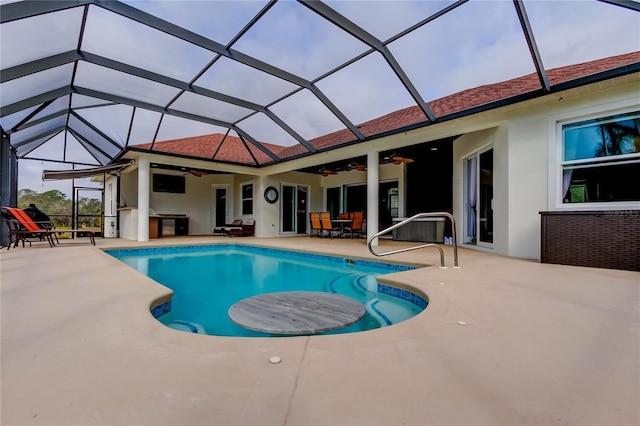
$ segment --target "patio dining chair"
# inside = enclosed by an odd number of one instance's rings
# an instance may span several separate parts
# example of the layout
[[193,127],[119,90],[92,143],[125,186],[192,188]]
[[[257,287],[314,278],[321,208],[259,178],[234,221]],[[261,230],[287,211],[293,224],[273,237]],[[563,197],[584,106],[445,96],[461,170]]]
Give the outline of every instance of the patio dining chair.
[[320,215],[321,223],[323,233],[325,230],[328,234],[330,238],[333,238],[334,234],[339,234],[340,228],[335,226],[333,226],[331,219],[330,212],[326,211],[328,212],[321,212]]
[[315,236],[322,237],[322,226],[319,212],[311,212],[310,215],[310,219],[311,229],[310,236],[313,237],[315,232]]
[[360,211],[361,212],[353,212],[353,221],[350,227],[344,227],[344,232],[350,235],[352,239],[355,234],[361,235],[362,234],[364,218],[364,212]]

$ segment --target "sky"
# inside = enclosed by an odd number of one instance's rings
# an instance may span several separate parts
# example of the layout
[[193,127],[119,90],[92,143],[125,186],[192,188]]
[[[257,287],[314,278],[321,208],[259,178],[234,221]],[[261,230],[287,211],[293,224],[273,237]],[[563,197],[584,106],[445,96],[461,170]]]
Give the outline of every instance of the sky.
[[[91,5],[81,50],[123,62],[201,87],[267,106],[303,138],[310,139],[345,127],[309,90],[302,90],[283,100],[275,102],[298,86],[223,57],[198,77],[214,55],[209,51]],[[535,71],[512,0],[472,0],[387,45],[424,100],[429,101],[466,89],[518,77]],[[552,68],[640,50],[640,13],[591,0],[524,1],[544,66]],[[233,49],[311,81],[315,80],[370,48],[328,22],[300,3],[287,0],[276,3],[261,20],[232,45]],[[382,56],[377,51],[335,73],[318,80],[315,85],[355,124],[416,104]],[[103,91],[224,121],[236,122],[252,111],[194,94],[186,94],[171,103],[179,90],[81,61],[73,85]],[[251,18],[265,6],[265,1],[126,1],[127,4],[157,16],[226,46]],[[76,49],[82,13],[78,8],[57,13],[57,17],[39,17],[28,25],[8,23],[0,27],[0,64],[2,69],[55,53]],[[453,2],[433,1],[349,1],[329,1],[325,3],[383,42]],[[78,110],[79,115],[122,146],[152,141],[161,117],[159,113],[137,109],[130,132],[132,108],[124,105],[110,105]],[[0,85],[0,99],[5,106],[32,92],[38,93],[70,83],[70,65],[46,71],[47,77],[31,76]],[[64,159],[92,164],[98,161],[83,151],[73,136],[60,134],[28,155],[35,157]],[[54,188],[70,193],[71,181],[41,182],[42,168],[71,168],[67,165],[20,160],[19,188],[27,187],[40,192]],[[259,140],[289,146],[298,142],[260,112],[238,122],[238,126]],[[158,131],[158,140],[227,132],[225,128],[165,115]],[[74,95],[73,106],[104,104],[89,97]],[[31,31],[34,25],[46,25],[47,31]],[[7,129],[10,118],[5,116],[0,122]],[[65,108],[65,100],[48,108]],[[111,145],[109,153],[118,149]]]

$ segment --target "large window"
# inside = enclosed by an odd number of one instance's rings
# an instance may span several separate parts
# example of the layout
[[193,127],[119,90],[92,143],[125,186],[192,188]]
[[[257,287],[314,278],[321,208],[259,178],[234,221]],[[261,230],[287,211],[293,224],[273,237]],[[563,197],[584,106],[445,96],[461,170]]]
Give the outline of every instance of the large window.
[[580,203],[621,202],[640,201],[640,112],[618,115],[562,125],[562,204]]
[[253,183],[247,183],[241,185],[242,201],[242,215],[253,215]]

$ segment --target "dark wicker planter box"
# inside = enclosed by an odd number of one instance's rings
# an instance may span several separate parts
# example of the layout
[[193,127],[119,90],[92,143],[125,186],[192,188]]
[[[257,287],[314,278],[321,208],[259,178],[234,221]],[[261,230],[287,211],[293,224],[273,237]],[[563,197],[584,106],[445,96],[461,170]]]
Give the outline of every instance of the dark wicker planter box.
[[541,262],[569,265],[640,271],[640,210],[625,210],[621,211],[572,212],[541,212]]

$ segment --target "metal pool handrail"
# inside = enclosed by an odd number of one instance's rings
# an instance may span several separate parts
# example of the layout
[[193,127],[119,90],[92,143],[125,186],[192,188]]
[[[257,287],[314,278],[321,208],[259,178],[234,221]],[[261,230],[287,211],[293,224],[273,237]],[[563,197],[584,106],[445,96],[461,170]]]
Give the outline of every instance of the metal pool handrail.
[[404,252],[432,246],[436,247],[440,252],[441,264],[441,268],[445,268],[444,261],[444,253],[441,247],[436,244],[431,243],[380,253],[376,253],[371,246],[373,240],[378,237],[404,225],[417,219],[425,217],[444,217],[450,219],[452,226],[454,261],[454,267],[459,269],[458,261],[457,242],[455,219],[450,213],[444,212],[435,212],[431,213],[419,213],[415,215],[389,227],[384,230],[377,233],[370,237],[367,243],[369,251],[374,255],[380,257]]

